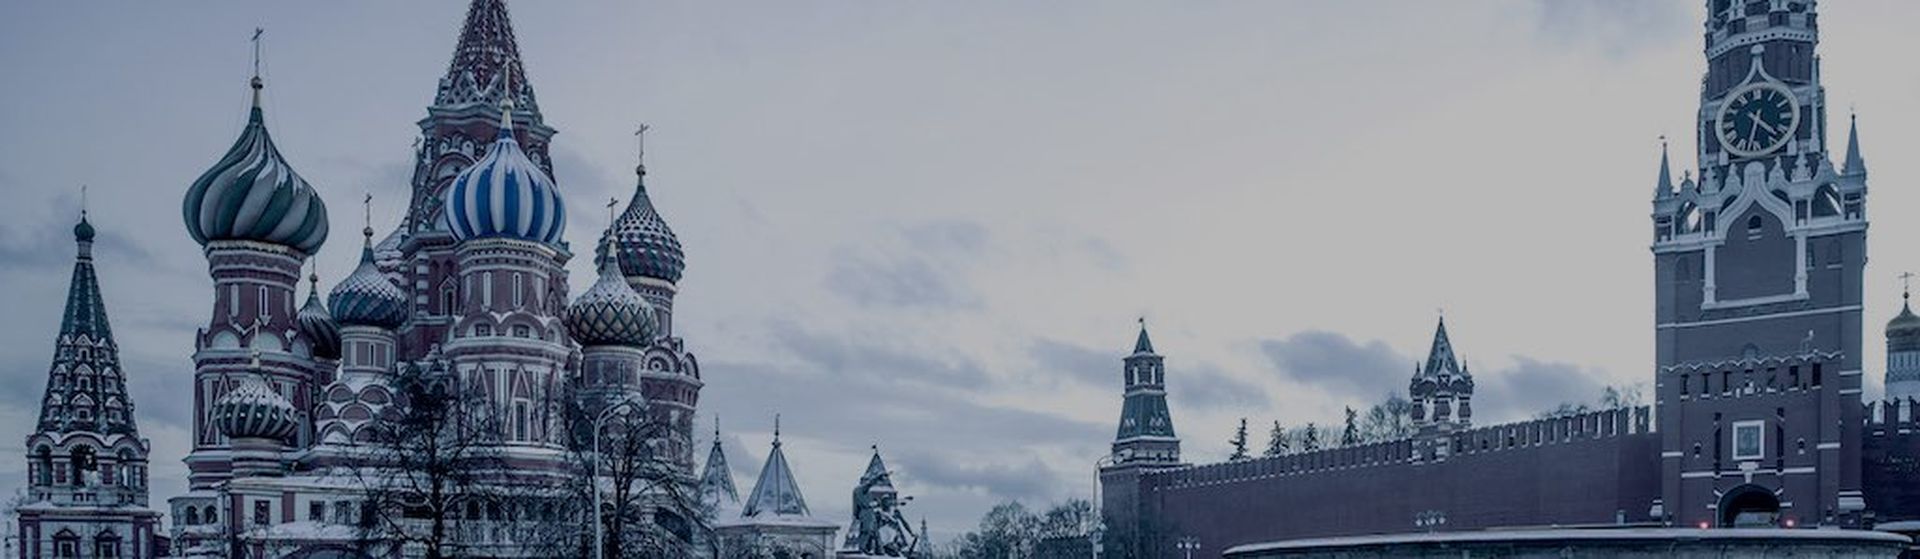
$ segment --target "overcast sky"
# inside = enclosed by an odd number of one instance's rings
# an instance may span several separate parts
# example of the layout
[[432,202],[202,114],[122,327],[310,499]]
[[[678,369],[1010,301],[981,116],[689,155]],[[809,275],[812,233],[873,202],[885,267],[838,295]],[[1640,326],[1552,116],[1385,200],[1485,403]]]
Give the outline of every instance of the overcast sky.
[[[512,5],[521,50],[554,138],[555,177],[574,209],[631,193],[634,125],[649,122],[649,190],[689,252],[675,323],[706,368],[701,414],[721,416],[737,482],[746,491],[764,459],[774,413],[784,414],[784,446],[816,514],[841,520],[870,444],[878,444],[940,537],[969,528],[993,502],[1086,497],[1120,411],[1120,361],[1143,314],[1168,361],[1172,411],[1189,460],[1220,460],[1234,421],[1327,422],[1403,388],[1441,310],[1478,381],[1477,420],[1495,423],[1648,379],[1651,365],[1650,199],[1662,133],[1673,137],[1676,172],[1690,167],[1701,60],[1700,2],[1673,1],[1071,2],[519,2]],[[334,234],[318,257],[324,283],[344,276],[357,256],[361,193],[373,193],[375,228],[388,232],[404,207],[411,141],[454,46],[465,2],[225,2],[0,3],[0,414],[0,486],[18,486],[68,279],[79,185],[90,185],[101,278],[144,434],[153,440],[155,504],[184,490],[192,333],[210,313],[210,279],[178,213],[186,186],[226,150],[245,120],[250,31],[265,26],[268,123],[281,150],[330,203]],[[1898,309],[1898,272],[1919,269],[1916,170],[1903,157],[1920,151],[1919,73],[1909,59],[1920,2],[1856,0],[1822,5],[1824,77],[1835,123],[1856,105],[1872,183],[1866,355],[1869,396],[1881,390],[1881,325]],[[582,247],[605,222],[596,210],[576,209],[567,238]],[[576,293],[593,279],[586,258],[572,263]]]

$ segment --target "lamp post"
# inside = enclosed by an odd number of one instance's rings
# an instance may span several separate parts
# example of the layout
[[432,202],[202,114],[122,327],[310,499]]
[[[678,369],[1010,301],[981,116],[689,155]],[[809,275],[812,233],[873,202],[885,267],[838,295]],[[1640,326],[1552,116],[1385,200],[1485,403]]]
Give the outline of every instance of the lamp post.
[[1195,537],[1191,536],[1187,536],[1178,541],[1176,544],[1177,549],[1183,550],[1185,559],[1192,559],[1193,552],[1200,549],[1200,541]]
[[620,409],[625,408],[635,411],[641,411],[645,408],[642,403],[632,398],[625,398],[601,410],[596,416],[592,425],[592,438],[593,460],[591,467],[590,492],[592,496],[593,509],[591,518],[594,529],[594,558],[604,557],[604,525],[602,519],[601,501],[598,471],[601,458],[600,445],[601,433],[604,422]]

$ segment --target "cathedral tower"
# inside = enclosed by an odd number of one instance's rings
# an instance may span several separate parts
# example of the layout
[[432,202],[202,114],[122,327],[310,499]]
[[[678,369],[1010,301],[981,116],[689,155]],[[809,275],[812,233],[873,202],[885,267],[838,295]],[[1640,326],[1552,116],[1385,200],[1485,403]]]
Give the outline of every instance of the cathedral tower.
[[152,542],[159,515],[148,509],[148,441],[139,434],[133,406],[95,272],[92,247],[96,232],[84,215],[74,228],[77,256],[36,429],[27,438],[27,492],[16,510],[22,557],[155,557]]
[[[504,131],[514,137],[524,157],[550,176],[553,170],[547,147],[556,131],[545,124],[522,60],[504,0],[471,0],[447,73],[440,78],[427,116],[418,122],[421,134],[416,150],[409,206],[402,224],[374,248],[381,270],[413,293],[412,320],[400,332],[404,358],[417,360],[429,353],[434,345],[444,343],[452,324],[460,318],[464,298],[452,232],[448,230],[444,210],[454,179],[486,155],[490,146]],[[510,101],[511,107],[503,126],[500,109]]]
[[1676,186],[1663,151],[1652,202],[1655,303],[1656,396],[1662,443],[1662,493],[1652,510],[1675,525],[1846,525],[1864,508],[1860,490],[1861,289],[1864,264],[1866,173],[1854,128],[1849,129],[1845,168],[1835,168],[1827,140],[1827,105],[1820,81],[1816,1],[1708,1],[1704,40],[1708,68],[1702,80],[1697,126],[1698,182],[1686,175]]
[[[195,335],[193,450],[186,459],[192,489],[211,489],[217,482],[231,478],[232,456],[229,440],[218,428],[211,409],[245,375],[259,374],[264,385],[288,398],[298,411],[309,409],[315,380],[323,375],[314,354],[315,343],[302,334],[295,308],[296,289],[304,261],[319,249],[329,233],[326,207],[314,189],[288,164],[274,144],[265,125],[260,100],[264,82],[256,75],[251,81],[253,100],[248,120],[239,138],[222,158],[190,186],[183,201],[183,217],[190,236],[203,247],[215,288],[210,321]],[[304,416],[290,443],[302,447],[310,435]],[[257,370],[249,366],[253,353],[262,354],[262,364]]]

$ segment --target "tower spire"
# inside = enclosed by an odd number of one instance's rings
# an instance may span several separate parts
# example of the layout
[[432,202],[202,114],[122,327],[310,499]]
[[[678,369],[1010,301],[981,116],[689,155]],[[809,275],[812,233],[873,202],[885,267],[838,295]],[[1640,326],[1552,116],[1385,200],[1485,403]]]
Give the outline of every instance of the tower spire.
[[1673,191],[1673,184],[1671,176],[1668,152],[1668,142],[1664,134],[1660,138],[1661,155],[1655,192],[1655,199],[1665,198],[1671,195]]
[[1857,114],[1849,114],[1849,125],[1848,138],[1844,163],[1843,173],[1847,175],[1861,175],[1867,173],[1860,147],[1857,126]]
[[[446,75],[442,79],[434,104],[445,107],[475,103],[496,103],[505,98],[526,98],[530,109],[534,109],[530,87],[524,77],[524,69],[504,0],[472,0],[460,36]],[[505,79],[510,73],[521,76],[518,83]]]

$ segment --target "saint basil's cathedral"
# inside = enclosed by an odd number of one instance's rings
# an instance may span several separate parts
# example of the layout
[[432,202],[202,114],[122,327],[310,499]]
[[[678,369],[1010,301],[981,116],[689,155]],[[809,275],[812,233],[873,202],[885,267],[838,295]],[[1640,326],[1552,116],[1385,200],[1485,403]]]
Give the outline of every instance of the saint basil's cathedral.
[[[923,556],[927,546],[897,512],[898,498],[877,449],[855,495],[855,511],[886,510],[849,525],[813,516],[775,436],[759,481],[742,504],[716,437],[702,473],[695,475],[693,432],[702,379],[699,361],[674,332],[674,301],[686,262],[680,241],[651,202],[641,164],[631,199],[593,248],[596,282],[570,301],[567,270],[575,249],[564,237],[569,212],[547,150],[556,130],[543,120],[502,0],[472,0],[450,65],[420,125],[408,208],[401,223],[378,241],[370,219],[361,232],[359,265],[326,293],[306,264],[330,237],[328,206],[275,146],[260,106],[264,80],[253,76],[249,118],[231,148],[187,188],[181,208],[188,235],[203,248],[214,291],[208,320],[193,336],[191,388],[163,396],[193,398],[189,492],[167,499],[171,537],[158,537],[160,513],[149,508],[147,470],[150,448],[137,429],[91,256],[95,227],[84,218],[75,228],[78,255],[37,430],[28,438],[29,496],[18,509],[19,557],[155,557],[165,541],[177,557],[415,557],[424,550],[369,530],[374,486],[415,475],[376,450],[406,415],[404,386],[413,383],[463,395],[453,417],[480,418],[488,465],[460,475],[476,495],[557,486],[589,475],[564,414],[626,411],[648,426],[643,452],[666,470],[664,487],[644,495],[638,522],[658,526],[698,555],[815,557],[872,552],[881,556]],[[579,554],[590,548],[555,550],[524,525],[585,525],[552,510],[567,495],[553,492],[532,500],[471,499],[447,513],[454,544],[441,553],[465,557],[532,557]],[[671,492],[697,496],[691,511],[659,503]],[[409,510],[399,530],[422,530],[426,522]],[[702,531],[678,513],[699,514]],[[844,544],[833,540],[842,525],[849,528]]]

